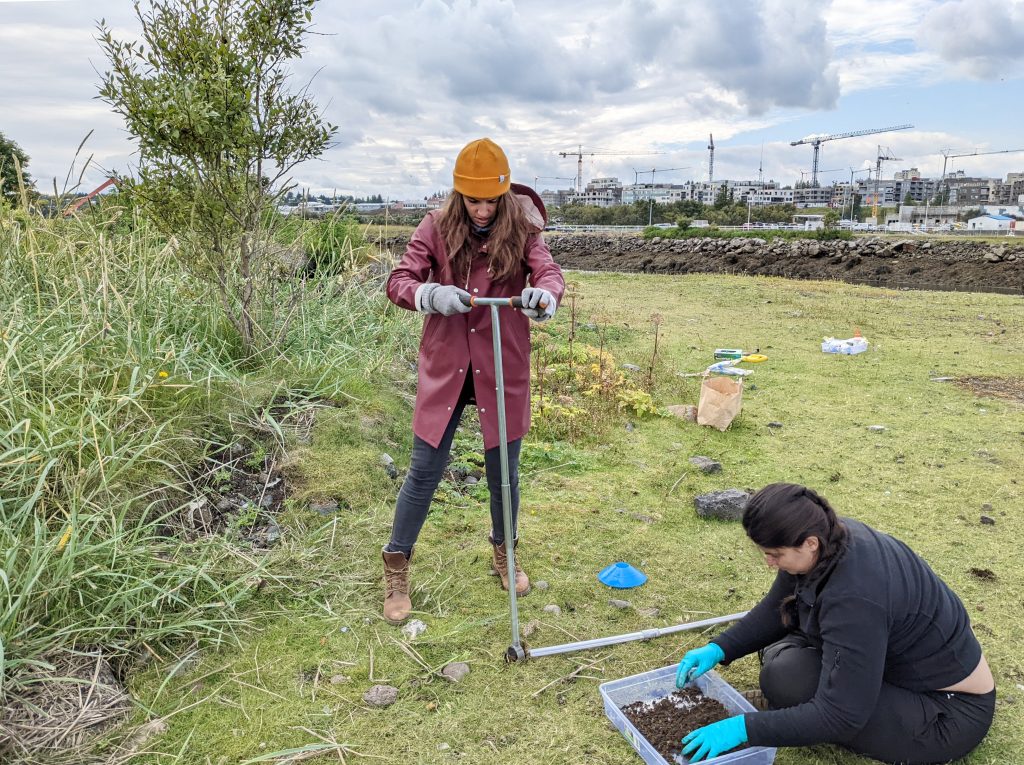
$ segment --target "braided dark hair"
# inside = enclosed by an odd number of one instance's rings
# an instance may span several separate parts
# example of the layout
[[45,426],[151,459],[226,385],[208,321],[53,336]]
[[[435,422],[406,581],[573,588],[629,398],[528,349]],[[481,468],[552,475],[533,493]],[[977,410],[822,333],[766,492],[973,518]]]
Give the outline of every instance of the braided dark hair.
[[[747,536],[761,548],[799,547],[810,537],[817,537],[820,545],[818,559],[808,576],[812,577],[846,549],[849,533],[827,500],[812,489],[798,484],[776,483],[764,487],[750,498],[743,513],[742,523]],[[782,603],[783,621],[788,627],[795,623],[795,602],[792,596]]]

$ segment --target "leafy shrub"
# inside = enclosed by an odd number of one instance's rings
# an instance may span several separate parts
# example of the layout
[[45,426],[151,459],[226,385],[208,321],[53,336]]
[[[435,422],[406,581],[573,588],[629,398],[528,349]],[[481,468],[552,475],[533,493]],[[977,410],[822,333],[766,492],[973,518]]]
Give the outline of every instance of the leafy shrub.
[[599,436],[602,430],[620,421],[623,414],[639,417],[655,415],[658,411],[650,394],[641,388],[637,382],[620,369],[611,353],[606,349],[582,343],[574,343],[548,332],[538,332],[534,338],[534,369],[532,407],[535,425],[542,437],[574,439]]

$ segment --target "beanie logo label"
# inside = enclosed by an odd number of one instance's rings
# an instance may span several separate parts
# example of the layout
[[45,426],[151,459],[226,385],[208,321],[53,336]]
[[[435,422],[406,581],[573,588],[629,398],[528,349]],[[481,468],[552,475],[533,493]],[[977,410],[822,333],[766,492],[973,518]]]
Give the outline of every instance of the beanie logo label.
[[506,176],[502,174],[498,176],[499,183],[504,183]]

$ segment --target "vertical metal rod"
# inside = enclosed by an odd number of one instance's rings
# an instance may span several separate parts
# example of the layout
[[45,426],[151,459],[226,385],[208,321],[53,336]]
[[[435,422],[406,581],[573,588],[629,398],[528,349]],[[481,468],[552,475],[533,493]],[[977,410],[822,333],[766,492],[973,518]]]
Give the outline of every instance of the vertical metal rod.
[[517,654],[522,652],[520,637],[518,611],[515,581],[515,549],[513,529],[506,429],[506,418],[502,353],[499,312],[499,306],[491,303],[490,310],[491,314],[497,396],[497,408],[503,518],[509,587],[508,585],[511,617],[512,648]]

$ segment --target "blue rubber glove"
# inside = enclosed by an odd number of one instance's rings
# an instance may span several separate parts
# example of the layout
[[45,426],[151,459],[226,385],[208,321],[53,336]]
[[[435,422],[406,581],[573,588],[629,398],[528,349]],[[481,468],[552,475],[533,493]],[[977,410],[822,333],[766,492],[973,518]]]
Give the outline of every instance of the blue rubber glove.
[[520,295],[523,305],[522,311],[525,315],[538,322],[543,322],[553,317],[557,308],[557,303],[552,293],[545,289],[533,287],[525,287]]
[[688,651],[678,665],[676,680],[676,687],[680,688],[710,670],[724,659],[724,653],[720,646],[712,642],[702,647]]
[[689,757],[689,762],[696,762],[715,757],[736,747],[747,742],[747,734],[744,715],[737,715],[697,729],[686,735],[682,740],[683,746],[682,753]]

